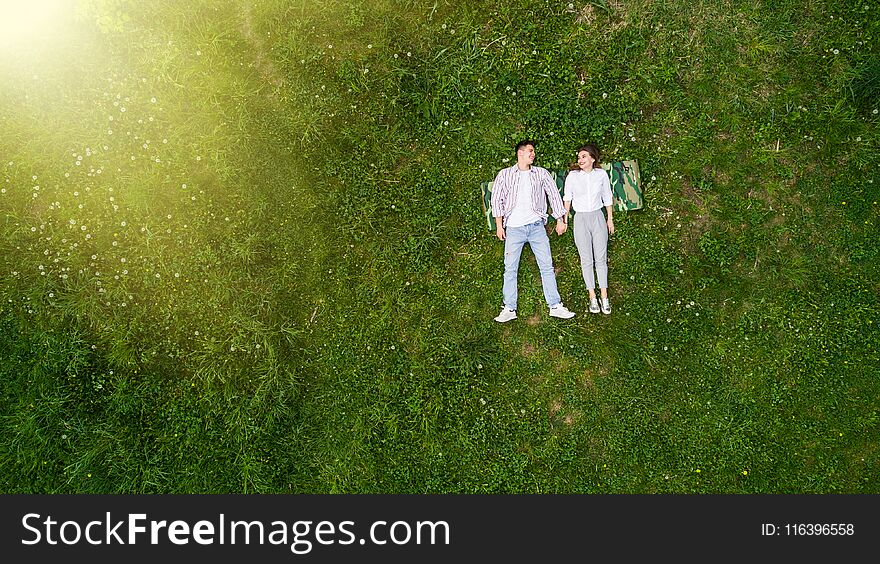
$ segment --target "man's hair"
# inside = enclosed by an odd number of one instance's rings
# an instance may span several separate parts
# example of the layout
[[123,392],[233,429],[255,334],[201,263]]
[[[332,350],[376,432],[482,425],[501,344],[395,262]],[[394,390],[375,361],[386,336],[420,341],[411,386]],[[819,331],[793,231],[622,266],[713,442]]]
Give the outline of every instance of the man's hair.
[[525,146],[531,145],[536,148],[536,144],[533,140],[527,139],[525,139],[518,142],[515,147],[515,152],[517,152],[522,148],[527,147]]

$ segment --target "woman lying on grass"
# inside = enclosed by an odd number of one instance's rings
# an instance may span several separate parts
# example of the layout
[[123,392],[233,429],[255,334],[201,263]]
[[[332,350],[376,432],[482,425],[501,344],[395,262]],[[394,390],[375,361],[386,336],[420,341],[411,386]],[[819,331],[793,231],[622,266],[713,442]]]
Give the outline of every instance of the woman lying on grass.
[[[573,207],[575,212],[573,232],[581,263],[583,277],[589,293],[590,302],[589,309],[590,313],[599,313],[600,308],[595,291],[594,266],[598,280],[601,296],[601,312],[610,315],[611,309],[607,291],[607,246],[609,235],[615,233],[612,212],[612,196],[609,177],[606,171],[599,166],[599,150],[595,145],[586,144],[577,151],[577,164],[572,166],[572,171],[566,176],[563,199],[567,213]],[[604,205],[607,215],[607,221],[601,210]]]

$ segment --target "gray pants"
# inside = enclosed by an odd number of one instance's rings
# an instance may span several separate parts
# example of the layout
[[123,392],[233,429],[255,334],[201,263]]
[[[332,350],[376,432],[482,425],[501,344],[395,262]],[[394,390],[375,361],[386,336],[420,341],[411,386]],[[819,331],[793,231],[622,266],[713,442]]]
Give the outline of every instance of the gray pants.
[[608,230],[605,218],[601,209],[590,212],[577,212],[574,217],[574,238],[580,257],[583,276],[587,289],[594,290],[596,286],[593,273],[594,265],[600,288],[607,288],[607,278],[608,272],[607,257]]

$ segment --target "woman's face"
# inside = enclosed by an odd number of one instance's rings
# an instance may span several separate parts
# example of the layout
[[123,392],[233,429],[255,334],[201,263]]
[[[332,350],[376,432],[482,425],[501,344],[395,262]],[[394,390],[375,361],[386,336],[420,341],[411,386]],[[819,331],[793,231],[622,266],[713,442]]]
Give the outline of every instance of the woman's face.
[[594,160],[590,153],[586,151],[580,151],[577,156],[578,158],[578,163],[579,167],[583,170],[588,170],[592,169]]

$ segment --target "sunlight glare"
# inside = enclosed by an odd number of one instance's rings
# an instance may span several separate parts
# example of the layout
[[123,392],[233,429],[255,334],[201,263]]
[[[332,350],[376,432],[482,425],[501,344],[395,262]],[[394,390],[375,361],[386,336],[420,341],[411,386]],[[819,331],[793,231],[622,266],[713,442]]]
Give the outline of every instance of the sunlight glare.
[[47,38],[46,34],[50,31],[63,11],[65,0],[0,0],[0,49],[6,50],[17,46],[45,42]]

